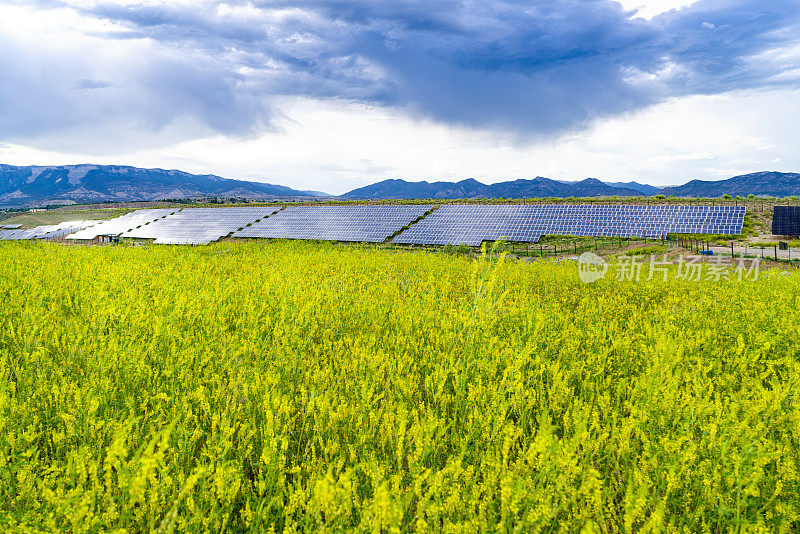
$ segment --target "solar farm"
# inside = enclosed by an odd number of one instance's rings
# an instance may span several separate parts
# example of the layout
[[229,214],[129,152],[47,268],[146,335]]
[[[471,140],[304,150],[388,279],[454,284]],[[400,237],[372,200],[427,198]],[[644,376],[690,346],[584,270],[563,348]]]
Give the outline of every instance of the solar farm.
[[557,235],[664,239],[669,234],[712,234],[735,235],[741,233],[746,208],[729,206],[623,205],[594,206],[574,205],[397,205],[360,205],[340,206],[318,205],[317,206],[143,209],[110,220],[96,221],[73,221],[54,226],[44,226],[31,229],[0,229],[0,240],[13,240],[64,238],[72,242],[90,241],[104,235],[137,240],[150,240],[157,244],[183,244],[204,245],[225,237],[244,238],[290,239],[425,245],[460,245],[479,246],[482,242],[503,240],[511,242],[537,243],[542,236]]

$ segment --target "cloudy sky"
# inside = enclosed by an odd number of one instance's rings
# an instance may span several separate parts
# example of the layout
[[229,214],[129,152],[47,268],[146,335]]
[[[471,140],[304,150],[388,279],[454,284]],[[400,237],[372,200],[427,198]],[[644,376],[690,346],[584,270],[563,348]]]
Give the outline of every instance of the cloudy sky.
[[461,0],[329,0],[181,1],[0,0],[0,162],[19,165],[93,163],[172,168],[339,193],[385,178],[424,180],[476,178],[487,183],[539,175],[559,179],[636,180],[664,186],[695,178],[714,179],[757,170],[800,171],[800,0]]

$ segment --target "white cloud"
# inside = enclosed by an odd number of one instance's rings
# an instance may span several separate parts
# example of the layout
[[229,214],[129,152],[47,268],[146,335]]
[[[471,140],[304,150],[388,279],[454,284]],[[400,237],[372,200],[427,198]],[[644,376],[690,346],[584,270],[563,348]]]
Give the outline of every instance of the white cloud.
[[121,151],[98,158],[83,154],[44,152],[17,145],[0,146],[0,160],[13,164],[109,163],[168,168],[282,184],[301,189],[316,189],[338,194],[385,178],[400,178],[412,180],[453,180],[473,177],[488,183],[540,175],[558,179],[581,179],[589,176],[611,181],[635,180],[658,185],[678,184],[693,179],[717,179],[759,170],[797,171],[800,167],[800,154],[796,149],[797,126],[800,122],[800,91],[779,90],[677,99],[625,117],[604,121],[584,132],[546,143],[519,145],[509,134],[455,128],[429,122],[417,122],[389,109],[335,101],[316,101],[294,97],[280,102],[286,117],[280,121],[281,130],[248,141],[216,136],[138,152]]
[[678,9],[689,6],[697,2],[699,0],[618,0],[625,10],[636,10],[635,16],[646,19],[650,19],[659,14],[674,9]]

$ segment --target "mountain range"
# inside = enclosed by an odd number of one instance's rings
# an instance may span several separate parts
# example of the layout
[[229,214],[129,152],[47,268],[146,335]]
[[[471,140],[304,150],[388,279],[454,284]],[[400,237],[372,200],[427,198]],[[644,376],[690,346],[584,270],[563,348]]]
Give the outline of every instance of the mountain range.
[[313,198],[321,193],[301,191],[278,185],[228,179],[212,175],[196,175],[177,170],[145,169],[127,166],[74,165],[60,166],[16,166],[0,164],[0,206],[22,206],[87,203],[104,201],[121,202],[217,197],[231,198],[236,197],[261,200],[300,198]]
[[404,199],[427,198],[433,199],[516,198],[567,197],[615,196],[642,196],[646,193],[632,187],[642,184],[607,184],[593,178],[589,178],[576,182],[564,182],[541,177],[528,180],[522,179],[486,185],[474,179],[468,179],[457,182],[411,182],[395,179],[386,180],[348,192],[341,197],[347,199]]
[[659,195],[685,197],[721,197],[726,194],[733,196],[745,196],[752,194],[757,196],[780,197],[800,195],[800,174],[769,171],[736,176],[726,180],[710,181],[693,180],[683,185],[661,188],[636,182],[604,182],[591,178],[576,182],[562,181],[539,177],[528,180],[523,179],[486,185],[473,179],[456,182],[411,182],[395,179],[387,180],[359,188],[342,195],[346,199],[403,199],[426,198],[454,199],[463,198],[508,198],[577,197],[618,196],[622,197]]
[[800,195],[800,173],[759,172],[717,181],[693,180],[683,185],[661,188],[636,182],[605,182],[592,178],[571,182],[540,177],[502,182],[488,185],[471,178],[455,182],[413,182],[397,179],[390,179],[356,189],[337,197],[314,191],[302,191],[279,185],[223,178],[215,175],[196,175],[176,170],[150,169],[114,165],[18,166],[0,164],[0,207],[27,207],[58,204],[67,205],[82,203],[148,201],[171,199],[242,198],[257,200],[312,200],[320,198],[337,198],[351,200],[404,199],[439,199],[581,197],[624,197],[661,195],[687,197],[719,197],[725,194],[746,196],[750,195],[780,197]]
[[662,188],[659,193],[669,196],[690,197],[717,197],[727,194],[733,196],[745,196],[752,194],[758,196],[777,197],[800,196],[800,174],[796,173],[764,172],[757,172],[749,174],[737,176],[726,180],[714,181],[693,180],[680,186]]

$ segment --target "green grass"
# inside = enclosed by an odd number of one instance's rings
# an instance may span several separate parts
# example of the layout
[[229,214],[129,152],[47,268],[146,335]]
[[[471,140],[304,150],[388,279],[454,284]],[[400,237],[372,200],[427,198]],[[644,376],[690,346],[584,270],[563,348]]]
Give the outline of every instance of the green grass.
[[669,249],[669,247],[660,245],[651,245],[649,246],[644,246],[632,248],[621,252],[620,255],[651,255],[662,254],[666,253]]
[[755,281],[690,282],[686,281],[615,282],[612,276],[589,285],[579,282],[576,263],[502,261],[380,248],[291,242],[218,244],[205,247],[80,247],[41,243],[0,243],[0,528],[6,531],[261,532],[373,531],[630,532],[788,532],[800,529],[800,360],[800,273],[768,272]]

